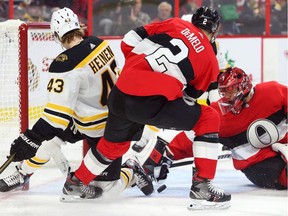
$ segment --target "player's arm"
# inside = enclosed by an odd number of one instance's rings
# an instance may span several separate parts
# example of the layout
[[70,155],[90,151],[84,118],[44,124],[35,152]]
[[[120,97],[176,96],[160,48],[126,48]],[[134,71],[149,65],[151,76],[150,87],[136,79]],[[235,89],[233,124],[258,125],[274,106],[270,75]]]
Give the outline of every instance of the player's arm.
[[158,32],[161,26],[169,25],[170,20],[166,20],[166,21],[155,23],[148,24],[144,26],[138,27],[135,29],[131,30],[126,34],[125,34],[123,39],[121,42],[121,49],[125,57],[133,50],[133,48],[143,40],[146,38],[160,32]]

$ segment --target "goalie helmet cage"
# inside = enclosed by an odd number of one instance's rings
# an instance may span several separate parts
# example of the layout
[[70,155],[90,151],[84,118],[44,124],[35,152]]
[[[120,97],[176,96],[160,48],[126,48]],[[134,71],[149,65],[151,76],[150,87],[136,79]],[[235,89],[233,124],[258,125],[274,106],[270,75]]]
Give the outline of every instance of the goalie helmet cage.
[[[48,70],[51,63],[56,56],[63,51],[61,45],[55,41],[54,36],[50,30],[50,23],[25,23],[19,20],[8,20],[4,22],[0,22],[0,136],[1,144],[0,153],[1,159],[9,154],[10,145],[14,139],[18,137],[20,132],[24,131],[29,127],[30,129],[40,117],[46,101],[47,75]],[[79,143],[68,145],[62,147],[64,153],[68,160],[77,163],[82,160],[84,150],[82,141]]]

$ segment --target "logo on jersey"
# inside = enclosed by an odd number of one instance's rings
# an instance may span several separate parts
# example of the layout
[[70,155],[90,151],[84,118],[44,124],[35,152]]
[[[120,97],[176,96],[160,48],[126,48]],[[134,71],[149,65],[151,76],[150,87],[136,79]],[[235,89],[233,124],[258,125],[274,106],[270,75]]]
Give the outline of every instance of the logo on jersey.
[[279,140],[279,133],[276,125],[271,121],[267,119],[258,119],[251,123],[248,129],[247,130],[247,137],[248,141],[254,148],[259,149],[265,148],[271,145]]
[[63,62],[67,60],[68,60],[68,56],[65,54],[62,54],[58,55],[55,61],[57,62],[58,61]]
[[90,42],[90,46],[91,50],[95,48],[95,45],[91,43]]

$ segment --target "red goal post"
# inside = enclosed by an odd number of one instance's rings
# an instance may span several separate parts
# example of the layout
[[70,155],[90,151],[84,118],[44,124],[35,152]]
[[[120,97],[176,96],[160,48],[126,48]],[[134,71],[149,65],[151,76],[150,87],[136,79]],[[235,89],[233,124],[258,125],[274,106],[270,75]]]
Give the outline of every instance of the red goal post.
[[[18,137],[20,132],[32,127],[36,121],[40,118],[46,101],[47,73],[50,65],[53,60],[63,49],[60,44],[56,42],[54,36],[50,30],[50,23],[26,23],[19,20],[8,20],[4,22],[0,22],[0,142],[0,154],[1,160],[9,154],[10,145],[14,139]],[[81,144],[66,145],[62,148],[68,159],[77,160],[83,156],[83,146],[81,141]]]

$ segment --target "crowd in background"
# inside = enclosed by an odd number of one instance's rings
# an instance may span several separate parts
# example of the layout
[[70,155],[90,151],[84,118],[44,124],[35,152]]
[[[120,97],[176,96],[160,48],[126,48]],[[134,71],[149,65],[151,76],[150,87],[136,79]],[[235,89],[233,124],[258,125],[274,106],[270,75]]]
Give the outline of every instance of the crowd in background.
[[[93,34],[97,36],[104,36],[123,35],[131,29],[153,22],[157,22],[174,17],[174,0],[168,0],[164,1],[156,0],[93,0]],[[221,22],[220,35],[265,35],[266,9],[266,0],[180,0],[180,7],[179,16],[194,13],[197,8],[203,5],[213,7],[219,11],[221,18]],[[14,18],[29,22],[33,22],[50,21],[51,15],[56,9],[61,8],[65,6],[70,8],[76,12],[83,23],[87,23],[87,0],[14,0]],[[288,0],[270,0],[270,28],[271,34],[283,35],[287,35],[287,4]],[[8,0],[0,0],[0,21],[7,20],[9,11]]]

